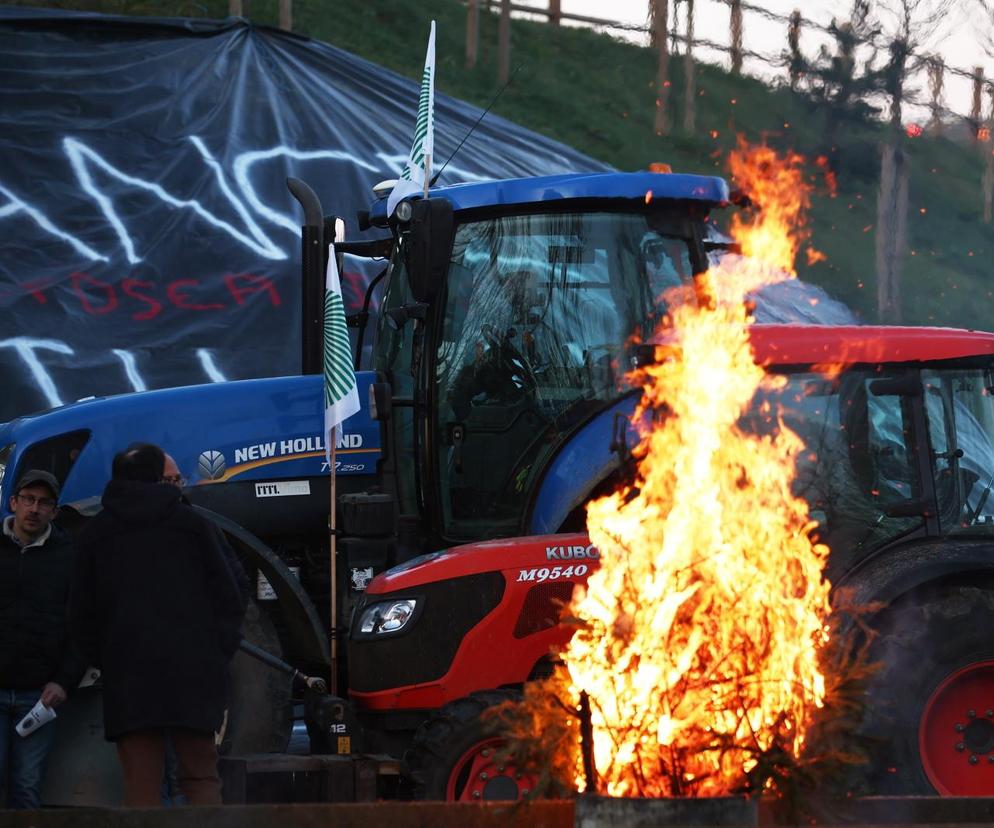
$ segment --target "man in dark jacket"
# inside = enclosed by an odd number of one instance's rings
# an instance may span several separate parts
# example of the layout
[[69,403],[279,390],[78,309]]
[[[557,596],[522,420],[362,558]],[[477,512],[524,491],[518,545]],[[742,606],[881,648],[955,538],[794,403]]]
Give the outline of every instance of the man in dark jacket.
[[124,776],[125,806],[148,807],[159,805],[166,731],[170,736],[179,761],[179,784],[190,805],[221,803],[214,732],[221,724],[227,694],[228,666],[239,642],[244,603],[210,524],[181,501],[181,490],[163,481],[164,456],[160,448],[146,445],[115,456],[113,475],[102,496],[103,510],[81,532],[73,585],[71,617],[75,633],[84,650],[103,672],[105,738],[116,743]]
[[51,709],[65,701],[68,691],[77,685],[87,666],[67,642],[67,613],[72,562],[72,547],[69,536],[52,523],[57,511],[59,484],[54,476],[38,469],[23,473],[8,504],[12,514],[4,520],[0,537],[0,781],[8,774],[7,806],[11,808],[37,808],[40,804],[40,794],[47,758],[55,739],[56,722],[49,723],[22,737],[14,729],[39,700]]

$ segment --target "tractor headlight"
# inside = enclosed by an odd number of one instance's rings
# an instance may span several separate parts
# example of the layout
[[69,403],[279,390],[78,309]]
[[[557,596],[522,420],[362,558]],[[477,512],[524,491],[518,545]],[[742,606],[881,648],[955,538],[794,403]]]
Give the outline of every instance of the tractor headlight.
[[372,604],[364,609],[358,623],[357,632],[365,636],[377,636],[400,632],[408,627],[415,615],[415,611],[418,606],[418,598],[406,598]]

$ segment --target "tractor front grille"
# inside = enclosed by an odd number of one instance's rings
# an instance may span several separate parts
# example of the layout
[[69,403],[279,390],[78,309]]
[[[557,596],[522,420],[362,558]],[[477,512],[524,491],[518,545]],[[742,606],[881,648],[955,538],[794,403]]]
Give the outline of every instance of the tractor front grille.
[[564,608],[570,601],[575,584],[570,581],[540,583],[532,587],[527,594],[517,621],[513,634],[517,640],[557,625],[559,622]]
[[377,638],[356,638],[354,628],[350,636],[348,649],[350,689],[359,692],[377,692],[437,680],[447,672],[459,646],[468,632],[499,604],[504,592],[505,581],[501,572],[488,572],[419,586],[415,588],[391,593],[367,595],[355,609],[353,625],[358,623],[364,608],[371,604],[394,599],[415,597],[424,602],[423,607],[410,630]]

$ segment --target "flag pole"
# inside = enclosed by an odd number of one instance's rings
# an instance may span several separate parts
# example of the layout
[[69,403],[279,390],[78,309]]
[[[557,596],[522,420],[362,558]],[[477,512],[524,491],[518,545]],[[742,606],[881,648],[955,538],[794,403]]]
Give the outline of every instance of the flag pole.
[[[337,477],[336,472],[337,434],[343,421],[360,410],[349,338],[334,243],[329,244],[325,292],[325,312],[323,318],[324,356],[324,393],[325,403],[324,420],[325,450],[329,476],[329,514],[328,518],[330,583],[330,643],[329,652],[331,671],[329,686],[333,695],[338,691],[339,643],[340,630],[339,625],[337,555]],[[344,239],[344,221],[335,220],[335,242]]]
[[425,154],[425,171],[423,193],[425,199],[429,198],[429,189],[431,177],[431,153],[427,152]]
[[338,637],[337,614],[337,548],[336,467],[337,431],[339,427],[335,426],[327,434],[327,438],[330,442],[329,450],[330,498],[329,529],[330,551],[330,648],[331,670],[329,687],[332,695],[337,695],[338,683]]

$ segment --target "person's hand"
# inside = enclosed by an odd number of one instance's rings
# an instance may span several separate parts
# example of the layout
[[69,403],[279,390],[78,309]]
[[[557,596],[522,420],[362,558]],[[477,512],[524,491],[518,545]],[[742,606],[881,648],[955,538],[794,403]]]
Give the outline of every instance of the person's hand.
[[64,688],[56,682],[48,682],[43,689],[40,699],[44,706],[51,708],[61,705],[67,699],[67,694]]

